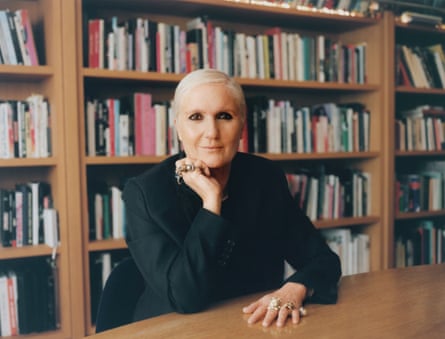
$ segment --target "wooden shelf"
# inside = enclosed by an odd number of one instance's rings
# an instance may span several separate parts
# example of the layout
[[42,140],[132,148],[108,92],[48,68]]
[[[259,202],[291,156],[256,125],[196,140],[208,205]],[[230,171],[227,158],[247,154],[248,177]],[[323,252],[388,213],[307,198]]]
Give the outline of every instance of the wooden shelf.
[[[290,164],[296,166],[303,162],[318,165],[324,162],[338,162],[341,167],[353,165],[372,173],[372,216],[313,221],[317,228],[324,229],[344,227],[359,228],[370,235],[372,270],[391,267],[392,263],[394,225],[396,221],[424,218],[443,218],[445,211],[425,211],[417,213],[396,213],[392,210],[395,162],[411,158],[415,161],[426,161],[429,157],[439,160],[445,156],[445,151],[427,152],[396,152],[390,141],[394,131],[395,102],[406,98],[442,100],[445,90],[395,86],[392,60],[394,56],[395,33],[399,31],[419,37],[432,35],[437,40],[443,39],[444,31],[403,25],[390,16],[377,19],[228,1],[214,0],[10,0],[3,2],[2,8],[28,7],[32,15],[33,24],[39,28],[37,38],[39,55],[46,64],[41,66],[22,66],[0,65],[0,77],[3,100],[25,97],[36,91],[48,96],[54,118],[53,144],[55,156],[37,159],[0,159],[1,182],[13,185],[25,177],[49,180],[54,191],[60,220],[61,247],[57,249],[60,279],[61,331],[32,334],[32,338],[81,338],[94,331],[91,321],[90,278],[89,255],[96,252],[120,251],[127,248],[124,239],[89,241],[88,183],[90,178],[102,173],[104,178],[119,181],[121,175],[133,174],[147,165],[157,164],[169,156],[90,157],[85,155],[84,107],[89,91],[106,95],[109,87],[115,94],[137,88],[154,88],[157,95],[171,97],[172,90],[185,75],[153,72],[114,71],[84,67],[85,43],[83,36],[85,13],[131,16],[141,15],[175,21],[184,24],[186,20],[205,14],[217,22],[224,22],[229,27],[239,27],[243,25],[251,29],[279,26],[293,32],[333,35],[346,43],[367,42],[368,83],[360,85],[344,83],[237,78],[238,82],[251,94],[266,93],[271,96],[286,96],[300,104],[320,103],[324,100],[339,103],[360,101],[371,107],[371,139],[369,152],[266,154],[259,155],[278,162],[285,167]],[[52,249],[45,245],[17,248],[0,248],[0,259],[4,262],[51,255]]]
[[83,2],[85,7],[91,6],[93,2],[95,6],[105,6],[112,8],[123,9],[129,11],[142,11],[156,13],[165,13],[172,12],[172,6],[174,6],[174,12],[186,17],[195,17],[204,14],[216,19],[224,19],[229,21],[242,22],[246,21],[247,18],[249,22],[268,23],[271,27],[276,23],[282,26],[289,26],[313,30],[320,29],[331,32],[343,32],[348,31],[354,28],[375,25],[378,19],[359,17],[358,16],[335,14],[286,8],[275,6],[266,6],[258,4],[247,4],[239,2],[216,0],[184,0],[180,2],[173,0],[154,1],[126,0],[124,4],[121,0],[84,0]]
[[[40,256],[51,256],[53,249],[45,245],[37,245],[35,246],[25,246],[17,248],[18,247],[0,247],[0,260],[9,259],[13,259],[26,258]],[[60,253],[60,250],[58,248],[57,253]]]
[[[380,154],[377,152],[335,152],[330,153],[287,153],[285,154],[259,153],[255,154],[272,160],[282,161],[315,160],[340,159],[368,159],[377,158]],[[124,156],[120,157],[98,156],[89,157],[85,157],[85,165],[119,165],[142,164],[155,164],[167,158],[169,156]]]
[[396,93],[399,94],[404,94],[423,95],[427,94],[430,95],[444,95],[445,93],[445,89],[435,88],[420,88],[405,86],[398,86],[396,89]]
[[324,229],[342,227],[368,225],[380,222],[380,217],[374,216],[368,216],[364,217],[355,217],[345,218],[333,219],[319,220],[313,221],[315,226],[320,229]]
[[[295,81],[268,79],[269,80],[255,78],[251,79],[245,78],[235,78],[242,86],[249,87],[285,88],[292,89],[297,89],[307,91],[315,90],[326,91],[335,91],[370,92],[378,90],[379,86],[376,84],[354,84],[331,82],[301,81]],[[83,72],[85,79],[90,81],[95,80],[119,81],[159,83],[168,84],[174,86],[184,77],[184,74],[163,73],[153,72],[123,71],[116,71],[104,69],[98,69],[84,68]]]
[[49,78],[53,76],[54,72],[53,68],[49,66],[32,66],[10,65],[0,65],[0,80],[29,81],[36,81],[45,79]]
[[[63,63],[67,61],[62,58],[62,5],[68,1],[62,0],[6,0],[0,2],[0,10],[10,9],[11,13],[21,9],[26,9],[32,28],[38,56],[41,65],[35,66],[13,65],[0,64],[0,96],[2,100],[25,100],[33,94],[42,95],[49,103],[51,123],[51,148],[53,156],[46,158],[26,158],[0,159],[0,188],[10,190],[15,189],[15,185],[32,181],[45,182],[50,185],[52,199],[57,210],[59,239],[61,244],[56,251],[57,269],[54,278],[58,285],[54,297],[58,302],[59,322],[60,329],[53,331],[18,336],[18,338],[28,337],[39,338],[72,338],[72,317],[73,311],[70,294],[73,288],[70,272],[70,256],[69,249],[72,243],[67,233],[73,234],[68,224],[67,183],[68,179],[65,164],[66,141],[65,136],[66,116],[73,113],[64,110],[63,77]],[[53,249],[46,245],[40,244],[31,246],[16,247],[0,247],[0,263],[4,272],[13,271],[23,264],[29,264],[36,261],[44,261],[53,254]],[[33,307],[28,312],[38,312]],[[45,328],[48,324],[41,324],[41,328]],[[28,316],[36,318],[36,313]],[[36,327],[28,323],[29,328]],[[24,297],[19,293],[19,299]]]
[[90,241],[88,244],[88,250],[89,252],[102,251],[107,251],[121,249],[126,249],[127,247],[126,243],[124,239],[111,239],[109,240],[102,240]]
[[54,157],[49,157],[47,158],[29,158],[7,159],[0,159],[0,168],[3,167],[51,167],[57,165],[58,161],[58,159]]
[[297,153],[277,154],[273,154],[269,153],[265,154],[258,153],[257,155],[273,160],[282,161],[296,161],[311,160],[315,161],[319,160],[340,159],[370,159],[377,158],[380,154],[377,152],[332,152],[330,153]]
[[396,17],[395,24],[395,28],[399,30],[402,30],[407,31],[412,33],[431,34],[445,35],[445,30],[442,28],[438,26],[434,26],[434,27],[413,24],[403,23],[397,18]]
[[[415,228],[420,226],[423,220],[432,220],[435,227],[441,227],[445,219],[445,210],[429,211],[409,212],[389,211],[388,228],[387,234],[389,241],[389,266],[393,267],[404,261],[403,255],[398,257],[399,250],[405,246],[406,235]],[[407,86],[396,86],[394,77],[388,80],[390,89],[394,84],[394,91],[388,108],[393,116],[390,121],[390,137],[394,139],[395,134],[394,121],[399,118],[398,112],[410,109],[421,105],[442,106],[445,93],[445,88],[418,88]],[[394,53],[394,45],[404,45],[415,48],[443,44],[445,33],[444,27],[431,27],[419,25],[401,24],[397,18],[392,20],[387,33],[392,44],[387,47],[392,48],[392,68],[396,64],[398,56]],[[445,157],[445,150],[433,151],[406,151],[394,150],[392,158],[389,163],[388,170],[394,173],[392,183],[396,181],[399,174],[420,174],[424,169],[433,168],[430,162],[442,162]],[[392,198],[389,202],[390,206],[395,206],[395,200],[398,193],[394,184],[389,193]],[[424,191],[421,187],[420,192]],[[396,242],[398,246],[396,251]]]
[[90,166],[95,165],[121,165],[142,164],[154,164],[159,162],[167,158],[167,156],[124,156],[120,157],[98,156],[91,157],[85,157],[85,164]]
[[396,157],[401,157],[399,158],[408,157],[440,157],[445,156],[445,151],[396,151],[395,154]]
[[445,216],[445,210],[440,210],[436,211],[429,211],[409,212],[400,212],[396,213],[396,215],[395,219],[398,220],[418,219],[425,218],[437,217],[441,217]]

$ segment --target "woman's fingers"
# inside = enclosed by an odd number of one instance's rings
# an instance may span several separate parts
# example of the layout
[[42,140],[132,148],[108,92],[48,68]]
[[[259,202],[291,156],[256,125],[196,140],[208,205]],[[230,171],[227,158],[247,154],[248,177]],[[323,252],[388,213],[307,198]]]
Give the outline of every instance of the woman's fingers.
[[294,324],[298,324],[300,320],[300,316],[301,318],[299,311],[297,309],[293,309],[295,310],[292,310],[292,323]]
[[265,327],[267,327],[271,325],[275,320],[279,314],[280,313],[280,309],[271,309],[269,308],[263,320],[262,325]]
[[259,301],[256,301],[252,303],[247,306],[244,307],[243,310],[244,313],[253,313],[258,306],[259,305]]
[[252,314],[248,319],[248,324],[253,324],[261,320],[262,320],[262,326],[267,327],[276,322],[277,327],[283,327],[286,323],[287,319],[290,317],[293,324],[298,324],[302,316],[299,311],[294,302],[289,301],[285,303],[282,303],[281,298],[271,296],[271,295],[267,295],[262,298],[254,302],[243,308],[243,313]]
[[253,324],[264,318],[265,315],[267,311],[267,308],[261,305],[262,306],[257,307],[251,316],[249,317],[248,322],[249,324]]

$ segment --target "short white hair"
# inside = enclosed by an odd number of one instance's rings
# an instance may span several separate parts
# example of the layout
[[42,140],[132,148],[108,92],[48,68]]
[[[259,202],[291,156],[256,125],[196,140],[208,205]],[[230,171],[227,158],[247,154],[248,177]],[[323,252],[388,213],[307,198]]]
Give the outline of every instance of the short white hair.
[[240,85],[232,78],[225,73],[219,70],[206,68],[193,71],[186,75],[179,83],[176,88],[174,95],[172,107],[176,117],[179,113],[182,99],[187,92],[197,86],[205,84],[220,84],[225,85],[230,92],[234,100],[243,119],[245,121],[246,109],[246,105],[243,91]]

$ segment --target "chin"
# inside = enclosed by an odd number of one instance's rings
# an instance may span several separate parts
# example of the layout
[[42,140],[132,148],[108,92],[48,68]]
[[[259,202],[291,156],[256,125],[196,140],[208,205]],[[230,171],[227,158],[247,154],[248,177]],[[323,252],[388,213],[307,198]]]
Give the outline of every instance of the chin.
[[230,164],[233,158],[232,156],[231,158],[225,157],[223,158],[219,157],[205,156],[201,158],[202,161],[206,163],[208,167],[213,169],[222,168]]

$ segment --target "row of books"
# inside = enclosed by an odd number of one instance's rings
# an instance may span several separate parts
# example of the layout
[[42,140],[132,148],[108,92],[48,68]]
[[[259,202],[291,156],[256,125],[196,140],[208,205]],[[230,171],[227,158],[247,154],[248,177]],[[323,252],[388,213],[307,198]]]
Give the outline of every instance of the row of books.
[[48,100],[39,94],[34,94],[23,100],[18,100],[0,101],[0,158],[38,158],[49,157],[52,151],[51,144],[51,114]]
[[[247,121],[240,150],[258,153],[307,153],[369,151],[370,125],[370,112],[363,104],[355,103],[338,105],[334,103],[325,103],[312,106],[298,107],[288,100],[276,100],[262,96],[247,99],[248,110]],[[91,99],[86,102],[86,153],[90,156],[103,155],[108,156],[161,155],[174,154],[180,150],[181,146],[174,128],[174,115],[170,102],[154,103],[151,94],[138,92],[123,98]]]
[[28,182],[30,183],[17,184],[14,189],[0,189],[0,233],[1,243],[3,247],[19,247],[32,245],[45,244],[51,247],[56,247],[58,243],[58,218],[56,209],[53,207],[50,184],[43,182]]
[[169,102],[163,103],[153,103],[151,93],[136,93],[132,95],[121,98],[96,99],[88,100],[86,104],[86,153],[90,156],[100,155],[111,156],[152,155],[163,155],[177,153],[180,149],[179,139],[174,131],[174,115]]
[[429,220],[419,220],[415,226],[401,228],[396,237],[395,248],[395,261],[397,267],[404,267],[416,265],[433,264],[437,264],[445,262],[445,224],[440,222]]
[[337,228],[335,229],[324,229],[320,232],[326,240],[329,247],[339,256],[341,264],[342,275],[350,275],[368,272],[370,271],[370,238],[368,234],[352,232],[349,228]]
[[369,16],[371,0],[225,0],[228,1],[239,2],[251,4],[270,6],[275,6],[285,8],[314,11],[318,10],[323,12],[332,13],[337,13],[341,14],[348,12],[357,16]]
[[307,169],[300,170],[299,173],[287,173],[286,175],[290,191],[297,204],[311,220],[334,219],[345,217],[359,217],[369,215],[371,210],[371,176],[369,173],[354,169],[345,169],[336,173],[330,173],[322,165],[318,169],[311,171]]
[[128,250],[118,250],[110,252],[95,252],[91,254],[89,258],[90,262],[89,266],[90,270],[91,306],[91,322],[94,324],[96,321],[97,312],[101,294],[105,284],[112,270],[121,260],[129,255]]
[[221,70],[234,77],[304,81],[330,81],[346,83],[366,83],[366,43],[346,44],[323,35],[306,35],[284,31],[278,26],[256,34],[248,34],[225,29],[217,25],[205,16],[198,17],[188,21],[184,30],[178,25],[154,21],[144,18],[130,19],[122,22],[115,16],[109,19],[97,18],[88,20],[88,54],[87,59],[88,67],[115,70],[155,71],[162,73],[186,73],[201,68],[215,68]]
[[263,96],[259,97],[247,98],[248,113],[247,120],[247,133],[248,143],[247,148],[248,152],[265,153],[312,153],[335,152],[350,152],[369,151],[370,125],[370,112],[365,106],[359,103],[340,104],[330,103],[323,103],[310,106],[299,107],[288,100],[275,100]]
[[397,44],[396,47],[396,82],[398,85],[409,86],[419,88],[445,88],[445,54],[441,44],[437,44],[429,46],[412,46]]
[[445,171],[436,171],[430,170],[412,174],[398,174],[397,176],[395,192],[396,211],[403,212],[436,211],[445,209]]
[[0,10],[0,64],[17,65],[30,65],[35,66],[39,65],[39,60],[34,39],[33,30],[27,8],[14,11],[7,10]]
[[0,266],[0,334],[2,337],[22,335],[53,330],[60,326],[58,303],[57,278],[56,270],[48,258],[32,258],[18,264],[7,267]]
[[122,239],[125,235],[125,206],[122,200],[122,189],[114,185],[108,185],[102,182],[89,186],[89,210],[90,240],[117,239]]
[[435,106],[423,105],[399,113],[396,122],[395,130],[396,136],[395,144],[397,150],[404,151],[438,151],[445,150],[445,109],[440,106]]

